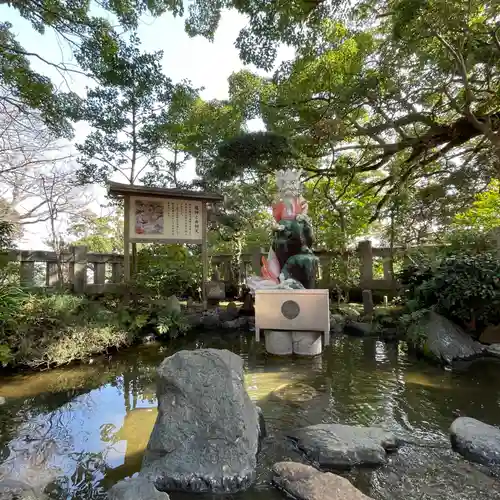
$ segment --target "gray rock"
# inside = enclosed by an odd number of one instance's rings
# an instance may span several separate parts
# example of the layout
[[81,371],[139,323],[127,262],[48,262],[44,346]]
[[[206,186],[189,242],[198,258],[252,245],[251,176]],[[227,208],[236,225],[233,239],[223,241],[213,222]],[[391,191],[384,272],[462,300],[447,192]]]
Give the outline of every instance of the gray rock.
[[440,363],[449,365],[456,361],[466,361],[485,354],[485,347],[471,338],[463,329],[446,318],[432,311],[420,317],[417,322],[410,326],[407,333],[407,341],[411,345],[424,356]]
[[181,312],[181,305],[179,301],[175,295],[171,295],[165,302],[165,306],[164,306],[166,314],[167,313],[175,313],[180,314]]
[[167,493],[158,491],[152,482],[143,477],[140,476],[118,482],[108,493],[108,500],[169,500],[169,497]]
[[369,480],[378,499],[393,500],[499,500],[500,495],[498,479],[492,476],[488,468],[465,460],[450,448],[449,443],[445,440],[440,448],[424,448],[408,445],[401,448],[397,454],[393,455],[385,466],[370,471]]
[[360,337],[365,337],[370,336],[373,332],[373,327],[371,323],[358,322],[352,321],[348,321],[344,327],[344,333],[348,335]]
[[38,500],[46,497],[44,496],[37,495],[32,487],[20,481],[7,479],[5,479],[0,481],[0,500]]
[[493,344],[488,346],[487,345],[486,350],[487,354],[491,356],[500,358],[500,344]]
[[370,500],[371,497],[365,495],[351,484],[347,479],[329,472],[325,473],[321,472],[310,466],[298,463],[290,462],[281,462],[273,465],[273,482],[277,487],[298,500]]
[[221,326],[225,329],[229,329],[236,330],[244,327],[248,325],[248,317],[241,317],[233,320],[223,322]]
[[343,333],[343,329],[346,322],[346,318],[343,315],[339,314],[331,314],[330,317],[330,331],[336,334],[341,334]]
[[233,302],[229,302],[226,308],[225,312],[227,316],[227,320],[233,320],[237,318],[239,313],[239,309],[237,305]]
[[220,328],[222,324],[218,311],[212,311],[203,314],[200,319],[200,325],[208,329],[215,329]]
[[186,314],[185,319],[190,328],[193,329],[200,327],[202,324],[203,313],[199,312],[193,312],[193,313]]
[[174,491],[230,493],[246,489],[255,478],[256,456],[259,444],[259,418],[257,408],[250,399],[244,386],[242,358],[227,350],[201,349],[194,351],[181,351],[164,360],[158,370],[158,417],[145,453],[141,473],[150,479],[162,491]]
[[309,459],[324,467],[341,468],[349,468],[360,465],[372,466],[386,463],[388,452],[396,450],[400,443],[394,434],[377,427],[360,427],[338,424],[319,424],[296,430],[289,434],[289,438],[295,441],[299,449],[304,452]]
[[451,442],[454,449],[467,459],[485,465],[500,465],[500,429],[469,417],[458,417],[452,424],[450,428]]

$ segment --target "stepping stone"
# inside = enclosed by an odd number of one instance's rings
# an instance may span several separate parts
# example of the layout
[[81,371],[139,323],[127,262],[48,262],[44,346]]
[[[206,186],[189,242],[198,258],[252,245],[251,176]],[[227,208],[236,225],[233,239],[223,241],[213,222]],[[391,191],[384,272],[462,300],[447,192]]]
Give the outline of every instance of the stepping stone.
[[320,424],[298,429],[287,436],[297,443],[298,448],[306,454],[309,459],[316,462],[321,466],[335,468],[349,468],[362,465],[367,466],[374,466],[386,463],[388,452],[395,451],[401,444],[394,434],[377,427],[360,427],[338,424]]
[[323,473],[310,466],[298,463],[290,462],[281,462],[273,465],[273,482],[277,487],[298,500],[373,500],[356,488],[346,479],[340,476],[330,473]]
[[458,417],[452,424],[450,428],[451,440],[452,445],[455,450],[467,459],[485,465],[500,465],[500,428],[495,427],[472,418],[466,417]]

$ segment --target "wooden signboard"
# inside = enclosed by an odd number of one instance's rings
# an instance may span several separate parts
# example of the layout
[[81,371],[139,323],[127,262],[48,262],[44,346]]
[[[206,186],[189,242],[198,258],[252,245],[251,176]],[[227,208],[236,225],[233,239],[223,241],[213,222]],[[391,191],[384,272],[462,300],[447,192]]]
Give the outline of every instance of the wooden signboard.
[[206,300],[206,285],[208,272],[207,233],[207,203],[215,203],[223,201],[223,197],[217,194],[191,190],[159,188],[121,184],[111,182],[108,189],[110,195],[123,198],[124,202],[124,264],[125,280],[130,279],[130,243],[157,243],[198,244],[202,246],[203,275],[202,293]]
[[202,244],[204,231],[205,220],[204,216],[205,204],[197,200],[186,200],[169,198],[161,199],[157,198],[137,197],[130,197],[131,211],[130,209],[129,236],[131,241],[140,242],[185,243]]

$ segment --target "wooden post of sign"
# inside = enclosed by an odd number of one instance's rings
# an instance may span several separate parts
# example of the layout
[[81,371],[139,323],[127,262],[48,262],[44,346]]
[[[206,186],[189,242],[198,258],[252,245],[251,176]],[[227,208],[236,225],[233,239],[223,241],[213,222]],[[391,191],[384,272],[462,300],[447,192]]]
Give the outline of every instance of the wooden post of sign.
[[130,258],[130,196],[125,196],[124,199],[124,275],[125,283],[129,283],[131,275]]
[[208,279],[208,260],[207,237],[207,226],[208,218],[207,214],[208,212],[206,203],[203,203],[202,206],[202,296],[203,306],[206,311],[207,307],[207,293],[206,286]]

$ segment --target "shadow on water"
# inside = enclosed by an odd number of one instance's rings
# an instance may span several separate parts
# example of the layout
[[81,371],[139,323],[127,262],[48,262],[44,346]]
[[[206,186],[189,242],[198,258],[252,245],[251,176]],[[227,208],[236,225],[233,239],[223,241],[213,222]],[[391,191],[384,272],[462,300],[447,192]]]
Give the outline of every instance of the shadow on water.
[[[354,470],[346,474],[359,488],[377,500],[416,499],[500,499],[500,481],[485,474],[480,467],[467,463],[449,449],[448,428],[457,412],[494,424],[500,424],[500,364],[486,361],[474,364],[464,372],[449,372],[409,358],[403,345],[387,345],[374,340],[336,338],[322,356],[314,359],[277,359],[268,357],[252,337],[226,334],[181,342],[171,347],[147,346],[121,353],[109,361],[101,360],[91,365],[21,376],[0,380],[0,395],[8,400],[0,409],[1,440],[0,455],[0,475],[22,480],[55,499],[102,499],[108,487],[140,470],[143,453],[156,417],[155,370],[162,359],[177,350],[209,347],[229,349],[245,358],[246,386],[251,397],[263,409],[268,433],[259,456],[256,485],[248,491],[235,496],[248,500],[259,497],[271,500],[281,498],[281,494],[270,486],[270,468],[274,462],[282,460],[305,460],[286,440],[287,431],[295,427],[324,422],[336,422],[361,425],[378,425],[395,430],[412,440],[430,442],[433,447],[408,445],[391,457],[387,466],[373,470]],[[173,493],[173,500],[192,499],[192,496]]]

